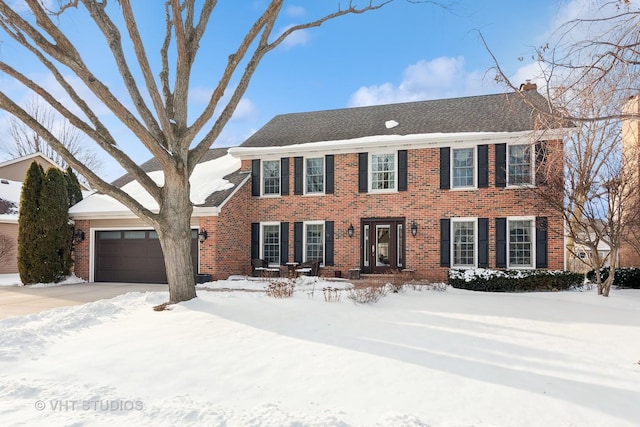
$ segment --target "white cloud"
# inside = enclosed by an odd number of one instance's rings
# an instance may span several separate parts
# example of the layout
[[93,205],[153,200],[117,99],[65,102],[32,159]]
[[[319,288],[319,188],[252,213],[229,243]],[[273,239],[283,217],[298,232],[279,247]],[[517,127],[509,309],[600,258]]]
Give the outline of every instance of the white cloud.
[[[310,34],[308,30],[304,29],[303,30],[299,30],[292,33],[284,40],[280,46],[286,49],[289,49],[296,46],[300,46],[305,45],[309,42],[310,38]],[[278,37],[293,26],[294,25],[289,25],[284,28],[278,33]]]
[[242,98],[239,102],[234,112],[232,119],[235,120],[242,120],[253,117],[257,113],[257,109],[254,103],[250,100],[246,98]]
[[389,82],[360,88],[351,96],[348,104],[351,107],[444,98],[482,94],[494,91],[496,86],[491,79],[485,77],[483,72],[465,70],[464,56],[456,57],[441,57],[430,60],[421,60],[407,67],[403,73],[402,81],[397,85]]
[[284,13],[286,16],[293,17],[300,17],[305,15],[306,13],[306,9],[302,6],[290,5],[285,9]]

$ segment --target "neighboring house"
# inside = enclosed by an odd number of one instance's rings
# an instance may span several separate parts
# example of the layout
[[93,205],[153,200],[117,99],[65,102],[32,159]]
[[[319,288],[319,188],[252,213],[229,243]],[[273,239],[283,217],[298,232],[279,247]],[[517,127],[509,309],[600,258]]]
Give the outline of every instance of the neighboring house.
[[[636,197],[629,200],[629,204],[635,208],[636,212],[631,213],[627,208],[624,208],[624,212],[629,214],[626,219],[630,216],[638,217],[637,210],[640,205],[640,194],[637,190],[640,184],[640,120],[636,117],[640,117],[640,96],[636,95],[629,98],[624,111],[629,116],[622,121],[623,166],[625,170],[626,179],[632,181],[630,186]],[[622,234],[623,240],[620,247],[619,267],[640,267],[640,219],[627,221],[626,228]]]
[[[564,268],[563,217],[531,190],[541,182],[535,166],[544,159],[545,148],[560,147],[565,129],[538,132],[531,102],[544,106],[546,102],[530,83],[514,93],[282,115],[277,116],[237,148],[212,150],[196,169],[215,173],[221,166],[227,187],[210,192],[206,201],[193,197],[194,258],[199,272],[218,279],[251,272],[251,258],[261,258],[273,266],[319,259],[324,275],[374,274],[409,270],[418,279],[445,280],[449,268]],[[120,204],[102,195],[94,195],[70,209],[72,216],[88,238],[76,247],[76,274],[92,281],[159,281],[164,278],[155,233]],[[154,161],[144,164],[149,172],[159,170]],[[208,237],[196,245],[196,236],[206,231]],[[194,172],[191,185],[203,185]]]
[[[567,270],[584,273],[592,270],[590,259],[591,259],[593,255],[591,249],[583,244],[577,243],[573,245],[575,254],[567,253]],[[604,261],[603,266],[609,266],[611,262],[609,258],[610,251],[610,247],[605,241],[599,240],[597,246],[598,258]],[[585,241],[584,236],[587,235],[582,233],[578,236],[580,241]],[[591,240],[595,242],[595,234],[591,233]]]
[[14,247],[13,256],[7,261],[0,262],[0,274],[18,273],[17,260],[18,213],[22,184],[27,171],[33,161],[39,163],[45,170],[52,166],[58,167],[52,160],[40,153],[36,153],[30,155],[14,159],[0,163],[0,234],[8,237],[14,242]]

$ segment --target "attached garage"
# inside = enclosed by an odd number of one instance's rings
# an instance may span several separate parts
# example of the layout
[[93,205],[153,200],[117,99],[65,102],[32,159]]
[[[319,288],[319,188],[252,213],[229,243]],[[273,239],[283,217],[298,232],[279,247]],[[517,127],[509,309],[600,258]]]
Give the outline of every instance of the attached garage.
[[[95,232],[95,268],[94,281],[99,282],[159,283],[167,283],[166,273],[163,255],[156,230],[105,230]],[[192,241],[191,248],[194,271],[197,272],[198,248],[197,230],[192,230]]]

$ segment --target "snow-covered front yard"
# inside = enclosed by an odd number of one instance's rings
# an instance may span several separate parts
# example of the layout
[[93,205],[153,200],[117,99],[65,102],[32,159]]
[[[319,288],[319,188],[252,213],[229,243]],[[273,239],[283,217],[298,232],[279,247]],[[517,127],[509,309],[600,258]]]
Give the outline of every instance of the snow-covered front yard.
[[[640,290],[614,290],[609,298],[598,297],[594,291],[514,294],[476,293],[448,288],[445,292],[409,290],[390,294],[374,305],[355,305],[343,292],[339,302],[325,302],[319,283],[312,299],[306,289],[285,300],[267,297],[263,292],[211,291],[200,287],[198,298],[158,313],[151,308],[169,298],[167,292],[132,293],[108,300],[0,321],[0,425],[29,425],[280,426],[639,426],[640,418]],[[238,282],[215,282],[212,287],[238,287]]]

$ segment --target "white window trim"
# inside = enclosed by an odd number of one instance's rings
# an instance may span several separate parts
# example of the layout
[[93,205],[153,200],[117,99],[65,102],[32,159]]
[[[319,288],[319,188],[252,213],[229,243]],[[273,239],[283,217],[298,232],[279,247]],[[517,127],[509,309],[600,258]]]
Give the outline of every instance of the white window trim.
[[[512,217],[507,217],[506,228],[506,251],[507,267],[508,269],[525,270],[534,270],[536,267],[536,220],[535,216],[514,216]],[[509,225],[511,221],[531,221],[531,266],[511,266],[510,251],[510,229]]]
[[[472,146],[459,146],[451,147],[450,152],[450,190],[457,191],[474,190],[478,188],[477,183],[478,168],[477,149],[477,145]],[[464,149],[468,149],[473,148],[473,184],[470,186],[454,186],[454,151]]]
[[[259,239],[260,237],[260,259],[265,259],[264,254],[264,226],[278,226],[279,231],[278,240],[278,253],[280,254],[281,246],[280,248],[281,240],[281,234],[282,232],[281,227],[281,223],[272,221],[270,222],[260,222],[260,234]],[[278,264],[271,264],[270,262],[269,267],[275,267],[280,265]]]
[[[536,166],[535,151],[536,144],[526,143],[507,143],[506,158],[506,163],[505,161],[506,169],[505,173],[506,175],[506,188],[534,188],[536,180],[535,173]],[[531,183],[519,184],[512,184],[510,181],[509,167],[510,169],[509,160],[509,149],[514,146],[528,146],[530,149]]]
[[[281,175],[282,173],[280,169],[282,166],[280,159],[262,159],[260,164],[261,196],[263,197],[270,198],[281,197],[282,191],[282,182]],[[264,164],[266,162],[278,162],[279,173],[278,174],[278,192],[275,194],[265,194],[265,176],[266,178]]]
[[323,227],[322,231],[323,233],[322,243],[323,247],[323,257],[320,265],[324,266],[325,259],[326,253],[326,226],[325,221],[303,221],[303,245],[302,250],[303,262],[307,262],[307,225],[322,225]]
[[[326,161],[325,156],[310,156],[303,158],[303,195],[315,196],[322,195],[326,194]],[[322,191],[318,192],[307,192],[307,159],[322,159],[323,186]]]
[[[450,238],[451,246],[451,264],[452,268],[463,269],[469,269],[476,268],[478,264],[478,217],[459,217],[457,218],[451,218],[451,234]],[[474,256],[473,265],[460,265],[454,263],[455,259],[455,236],[454,223],[461,223],[464,222],[473,222],[474,230]]]
[[[368,193],[398,193],[398,151],[373,151],[368,153]],[[394,155],[394,187],[389,189],[373,189],[372,186],[373,179],[372,178],[372,167],[373,163],[372,158],[375,154],[375,156],[388,155]]]

